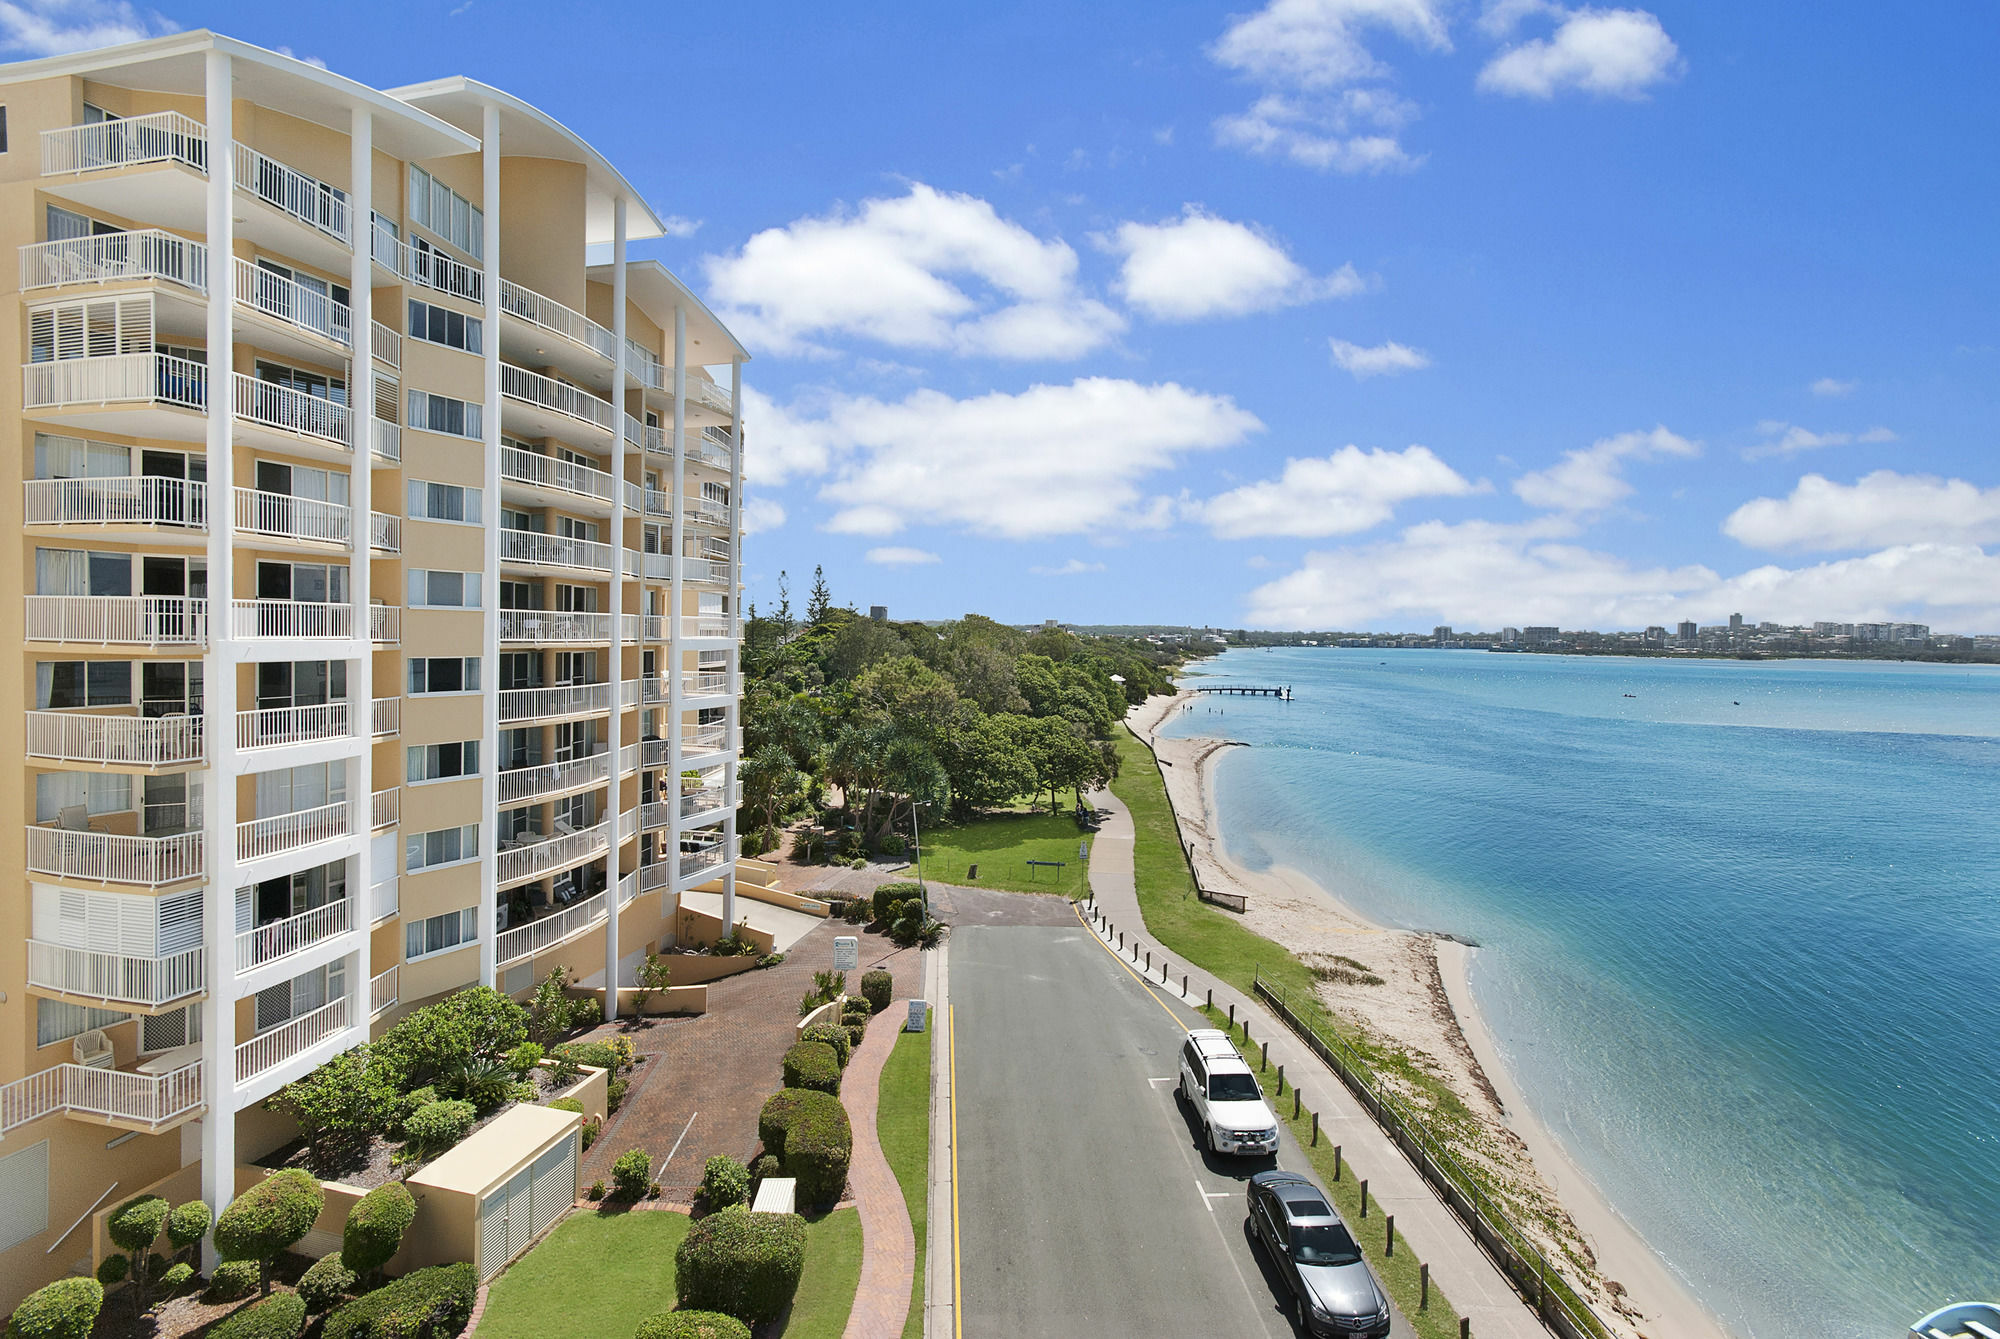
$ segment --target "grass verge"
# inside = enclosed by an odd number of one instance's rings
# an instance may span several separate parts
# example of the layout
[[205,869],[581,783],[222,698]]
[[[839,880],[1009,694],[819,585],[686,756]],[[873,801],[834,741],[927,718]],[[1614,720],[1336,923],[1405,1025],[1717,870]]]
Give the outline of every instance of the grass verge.
[[[692,1220],[675,1212],[584,1213],[574,1213],[504,1273],[492,1289],[478,1330],[483,1339],[542,1339],[551,1334],[593,1335],[613,1339],[629,1339],[644,1318],[676,1306],[674,1255]],[[578,1287],[579,1280],[589,1280],[592,1286]]]
[[878,1097],[877,1132],[880,1145],[902,1191],[914,1232],[915,1266],[910,1304],[903,1339],[922,1339],[924,1328],[923,1293],[925,1268],[929,1169],[929,1101],[933,1030],[921,1033],[901,1032],[882,1073]]
[[[1072,896],[1080,895],[1087,886],[1086,864],[1078,859],[1078,843],[1086,838],[1068,812],[1054,817],[1045,811],[996,812],[964,823],[948,824],[926,829],[922,835],[924,877],[950,884]],[[1062,870],[1027,866],[1029,860],[1062,862]],[[979,866],[977,879],[966,876],[971,865]]]
[[858,1210],[846,1209],[808,1218],[808,1236],[804,1271],[781,1332],[783,1339],[839,1339],[846,1326],[860,1282],[863,1236]]

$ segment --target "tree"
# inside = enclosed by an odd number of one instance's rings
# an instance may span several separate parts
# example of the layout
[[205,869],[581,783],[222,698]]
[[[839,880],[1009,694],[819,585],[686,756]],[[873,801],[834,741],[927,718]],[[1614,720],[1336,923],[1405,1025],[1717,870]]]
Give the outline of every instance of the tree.
[[788,572],[781,569],[777,580],[778,604],[772,620],[777,624],[781,641],[787,639],[792,631],[793,623],[789,594],[789,585]]
[[962,703],[963,710],[944,732],[936,752],[950,785],[952,810],[962,817],[977,809],[1003,806],[1038,789],[1038,777],[1028,756],[1005,723],[1006,717],[982,715],[968,703]]
[[810,777],[796,766],[790,753],[776,743],[770,743],[745,757],[739,766],[738,777],[742,790],[744,808],[757,816],[759,832],[771,833],[776,829],[779,814],[802,793]]
[[251,1261],[257,1263],[261,1295],[270,1294],[270,1261],[309,1232],[324,1207],[324,1193],[318,1181],[303,1169],[289,1168],[276,1173],[237,1196],[222,1213],[215,1225],[215,1245],[224,1260]]
[[1101,784],[1110,778],[1104,749],[1085,737],[1075,725],[1058,717],[1030,718],[1007,718],[1009,728],[1032,765],[1040,789],[1050,793],[1052,814],[1060,812],[1059,790],[1072,787],[1080,788]]
[[824,624],[832,608],[830,591],[825,580],[822,567],[816,564],[813,584],[809,593],[806,614],[807,623],[814,626]]
[[654,991],[664,991],[670,986],[670,965],[655,952],[649,952],[636,974],[637,987],[634,1000],[635,1010],[643,1013]]
[[301,1079],[285,1087],[267,1101],[266,1108],[291,1113],[308,1143],[308,1155],[314,1170],[330,1176],[343,1154],[365,1141],[369,1135],[386,1127],[395,1113],[399,1094],[385,1076],[385,1067],[372,1063],[371,1047],[362,1045],[340,1053]]
[[909,645],[893,628],[870,619],[842,615],[844,619],[826,652],[825,665],[827,675],[835,680],[851,679],[877,663],[909,653]]
[[374,1057],[383,1067],[382,1078],[404,1093],[465,1069],[480,1061],[499,1063],[506,1054],[528,1038],[528,1014],[520,1005],[488,986],[465,988],[437,1003],[409,1013],[373,1045]]
[[152,1247],[168,1220],[170,1207],[166,1200],[156,1195],[142,1195],[122,1203],[107,1220],[107,1230],[113,1244],[129,1257],[128,1277],[134,1290],[135,1309],[142,1315],[150,1305]]

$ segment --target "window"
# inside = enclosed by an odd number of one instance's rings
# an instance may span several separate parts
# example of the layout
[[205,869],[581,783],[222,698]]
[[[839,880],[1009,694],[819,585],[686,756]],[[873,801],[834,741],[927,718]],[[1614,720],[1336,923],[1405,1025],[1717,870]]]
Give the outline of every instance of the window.
[[88,815],[129,812],[133,809],[131,776],[109,773],[44,772],[36,774],[36,823],[51,823],[57,821],[64,810],[82,806]]
[[479,852],[479,827],[477,823],[407,836],[406,841],[405,867],[407,872],[414,873],[422,870],[477,859]]
[[409,170],[407,212],[410,223],[422,227],[476,259],[483,259],[483,238],[484,222],[482,210],[422,169],[412,165]]
[[4,105],[0,105],[0,153],[6,153],[8,149],[7,128],[7,109]]
[[57,710],[80,707],[129,705],[132,700],[131,661],[80,661],[58,662],[43,661],[35,665],[36,709]]
[[483,435],[482,405],[450,398],[411,388],[409,395],[408,425],[413,428],[479,440]]
[[36,548],[35,594],[43,595],[128,596],[132,594],[132,555],[128,553]]
[[416,300],[409,300],[409,333],[412,338],[475,354],[482,353],[483,320],[436,305]]
[[409,484],[408,516],[412,519],[479,524],[483,518],[483,489],[413,479]]
[[413,695],[475,692],[480,690],[480,657],[414,657],[409,660],[409,693]]
[[34,466],[36,479],[122,478],[131,475],[131,448],[123,446],[37,432],[34,443]]
[[477,609],[481,607],[481,573],[414,569],[409,573],[408,602],[412,607],[459,608]]
[[57,1001],[42,999],[37,1001],[37,1046],[48,1046],[69,1040],[91,1030],[105,1028],[129,1021],[129,1015],[120,1012]]
[[476,776],[479,772],[479,740],[412,746],[407,749],[407,780],[412,783]]
[[[45,1139],[0,1158],[0,1252],[4,1252],[48,1230],[49,1160],[49,1141]],[[533,963],[522,964],[532,969]]]
[[477,937],[477,907],[469,907],[460,911],[447,913],[406,925],[405,961],[411,961],[476,941]]

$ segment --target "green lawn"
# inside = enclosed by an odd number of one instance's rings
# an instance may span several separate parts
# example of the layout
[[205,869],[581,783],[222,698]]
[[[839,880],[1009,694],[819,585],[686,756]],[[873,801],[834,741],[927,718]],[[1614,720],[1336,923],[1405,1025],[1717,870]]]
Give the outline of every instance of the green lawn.
[[574,1213],[504,1273],[493,1287],[478,1331],[483,1339],[542,1339],[555,1334],[602,1336],[606,1339],[629,1339],[644,1318],[676,1306],[674,1253],[689,1229],[690,1219],[681,1213],[649,1211],[609,1214],[581,1211]]
[[808,1219],[808,1239],[805,1269],[782,1331],[783,1339],[839,1339],[846,1326],[860,1279],[863,1237],[858,1210],[847,1209]]
[[884,1068],[879,1089],[877,1124],[878,1140],[903,1192],[914,1232],[916,1256],[910,1308],[903,1339],[922,1339],[924,1327],[923,1296],[929,1174],[929,1100],[933,1029],[920,1033],[902,1032]]
[[[924,877],[944,883],[1079,896],[1087,886],[1086,864],[1078,859],[1079,843],[1088,839],[1068,811],[1053,817],[1044,809],[1039,812],[1024,810],[995,813],[967,822],[926,828],[922,834]],[[1028,860],[1064,862],[1064,869],[1028,868]],[[967,877],[969,865],[979,866],[977,879]]]

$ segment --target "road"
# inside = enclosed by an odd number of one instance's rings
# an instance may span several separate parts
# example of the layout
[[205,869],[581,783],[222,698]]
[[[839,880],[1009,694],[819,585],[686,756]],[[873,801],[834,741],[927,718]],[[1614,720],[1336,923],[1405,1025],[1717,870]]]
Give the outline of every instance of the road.
[[[1224,1158],[1205,1151],[1192,1113],[1175,1097],[1179,1044],[1199,1016],[1168,995],[1151,993],[1055,898],[1029,918],[1041,924],[960,923],[952,936],[950,989],[955,1042],[963,1334],[970,1339],[1029,1335],[1262,1336],[1295,1336],[1289,1295],[1245,1229],[1244,1181],[1273,1161]],[[1310,1175],[1305,1159],[1286,1133],[1275,1164]],[[1398,1315],[1395,1335],[1412,1333]]]

